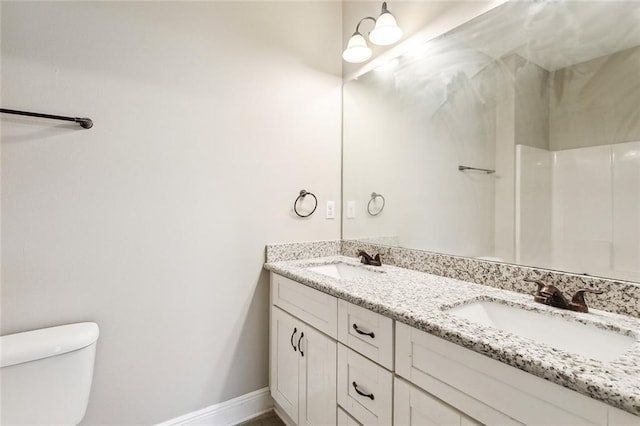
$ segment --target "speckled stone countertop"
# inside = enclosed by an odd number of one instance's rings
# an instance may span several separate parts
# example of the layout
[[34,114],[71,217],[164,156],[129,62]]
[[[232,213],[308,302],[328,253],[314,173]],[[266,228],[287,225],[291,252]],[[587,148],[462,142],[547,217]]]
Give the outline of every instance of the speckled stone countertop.
[[[445,312],[448,308],[478,300],[492,300],[554,316],[560,316],[572,321],[584,323],[630,336],[636,339],[640,338],[640,319],[591,309],[587,314],[560,310],[533,302],[532,296],[477,284],[386,265],[379,267],[363,266],[354,258],[342,256],[332,256],[320,258],[265,263],[265,268],[321,291],[374,311],[545,379],[634,414],[640,416],[640,344],[637,340],[623,355],[612,361],[602,362],[557,349],[538,342],[493,328],[479,325]],[[337,262],[351,263],[378,272],[377,277],[350,279],[337,279],[304,269],[309,266],[328,264]]]

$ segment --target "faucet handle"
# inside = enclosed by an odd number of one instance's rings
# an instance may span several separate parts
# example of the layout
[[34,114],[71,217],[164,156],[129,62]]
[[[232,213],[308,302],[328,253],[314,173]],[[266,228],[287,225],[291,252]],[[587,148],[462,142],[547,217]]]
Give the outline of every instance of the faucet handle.
[[538,279],[529,278],[525,278],[524,281],[529,282],[531,282],[537,284],[537,288],[536,293],[537,296],[541,295],[541,292],[542,290],[546,285],[542,280]]
[[358,257],[362,257],[361,262],[362,263],[368,265],[377,266],[381,266],[382,264],[380,256],[380,254],[377,254],[373,257],[368,254],[363,250],[359,250],[358,253]]
[[586,304],[584,297],[584,293],[602,294],[605,293],[601,290],[585,289],[581,289],[576,292],[572,298],[571,303],[574,309],[580,312],[588,312],[588,307]]
[[358,250],[357,256],[362,258],[360,263],[367,264],[372,258],[368,253],[363,250],[359,249],[361,250]]
[[547,287],[547,286],[543,281],[539,279],[525,278],[524,281],[533,283],[537,284],[537,289],[534,295],[534,301],[545,304],[549,304],[550,299],[550,295],[545,295],[542,293],[543,289]]

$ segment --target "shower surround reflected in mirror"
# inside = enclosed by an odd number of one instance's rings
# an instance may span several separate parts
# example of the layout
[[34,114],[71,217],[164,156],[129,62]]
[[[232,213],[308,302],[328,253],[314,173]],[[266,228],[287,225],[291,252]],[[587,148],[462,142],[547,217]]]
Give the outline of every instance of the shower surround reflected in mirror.
[[[344,84],[343,177],[343,206],[356,202],[355,218],[343,217],[343,239],[359,239],[402,247],[640,282],[640,24],[640,2],[556,2],[509,2],[400,57],[395,67],[372,71]],[[385,194],[386,207],[378,217],[366,214],[366,205],[373,190]],[[496,171],[459,170],[459,165]]]

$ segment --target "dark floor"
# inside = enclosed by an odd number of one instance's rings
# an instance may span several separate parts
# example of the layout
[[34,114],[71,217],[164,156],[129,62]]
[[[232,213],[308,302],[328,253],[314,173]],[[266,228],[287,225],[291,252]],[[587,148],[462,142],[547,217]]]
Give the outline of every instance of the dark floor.
[[284,426],[284,424],[281,420],[275,413],[276,412],[271,411],[271,412],[265,414],[259,417],[253,419],[247,422],[242,423],[236,426]]

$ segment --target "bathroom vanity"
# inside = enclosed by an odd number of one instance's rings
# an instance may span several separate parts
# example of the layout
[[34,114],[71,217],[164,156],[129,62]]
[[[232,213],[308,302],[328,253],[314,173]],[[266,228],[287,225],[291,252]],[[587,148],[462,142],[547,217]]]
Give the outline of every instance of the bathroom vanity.
[[[360,265],[356,259],[342,256],[320,258],[266,263],[271,277],[270,387],[279,415],[292,424],[319,425],[500,424],[561,425],[640,425],[640,345],[637,340],[640,322],[637,318],[594,310],[587,314],[562,311],[532,302],[532,296],[387,265],[376,267]],[[482,322],[482,315],[500,316],[482,309],[493,306],[505,307],[510,330]],[[526,330],[535,329],[537,324],[522,327],[522,335],[516,325],[519,312],[531,322],[529,315],[538,315],[543,332],[538,335],[526,335]],[[554,327],[568,335],[558,340],[544,340]],[[568,323],[567,329],[546,324],[547,319]],[[572,334],[597,333],[574,341]],[[469,313],[469,307],[482,313]]]
[[[414,424],[640,425],[640,178],[640,72],[639,4],[635,2],[508,2],[435,38],[435,28],[381,56],[345,78],[343,89],[342,157],[342,240],[267,248],[267,267],[271,272],[271,391],[279,412],[295,424],[397,425]],[[534,302],[535,284],[524,279],[542,279],[537,299],[583,310],[581,291],[604,293],[586,296],[592,312],[570,312]],[[360,250],[381,254],[383,266],[362,266],[354,257]],[[579,295],[567,302],[546,284],[557,286],[567,295]]]

